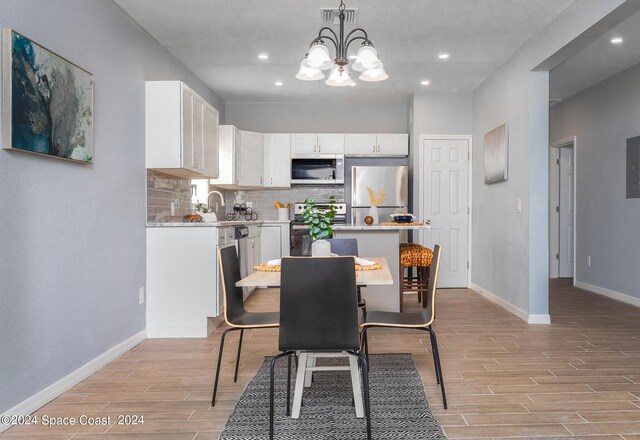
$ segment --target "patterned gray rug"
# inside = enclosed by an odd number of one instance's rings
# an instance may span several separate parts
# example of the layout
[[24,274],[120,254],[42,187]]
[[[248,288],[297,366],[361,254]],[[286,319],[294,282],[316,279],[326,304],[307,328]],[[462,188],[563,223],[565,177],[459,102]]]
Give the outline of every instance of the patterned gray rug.
[[[390,440],[447,439],[428,407],[421,379],[410,354],[370,355],[371,365],[370,382],[372,438],[376,440]],[[356,418],[354,409],[351,405],[351,383],[348,371],[315,371],[313,385],[305,390],[300,419],[294,420],[285,415],[287,360],[283,357],[276,366],[275,421],[275,440],[355,440],[366,439],[366,420]],[[228,421],[219,440],[268,440],[269,406],[269,358],[267,358],[245,390]],[[335,365],[347,359],[318,359],[318,364]],[[295,381],[295,365],[292,360],[292,381],[291,396],[292,400]]]

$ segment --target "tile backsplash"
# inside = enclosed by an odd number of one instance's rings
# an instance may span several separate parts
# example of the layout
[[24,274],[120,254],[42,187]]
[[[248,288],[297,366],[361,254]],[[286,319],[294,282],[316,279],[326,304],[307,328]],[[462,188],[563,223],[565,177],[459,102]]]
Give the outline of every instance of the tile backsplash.
[[191,180],[167,175],[151,170],[147,170],[147,222],[156,222],[167,221],[171,219],[171,204],[173,201],[175,208],[175,220],[191,212],[191,201],[192,189]]
[[[244,202],[251,202],[253,210],[257,212],[260,220],[272,220],[277,219],[277,210],[274,205],[277,200],[285,204],[290,203],[302,202],[308,197],[321,201],[328,200],[330,195],[334,195],[337,201],[344,201],[344,186],[330,185],[332,186],[295,186],[290,189],[279,189],[248,191],[244,191],[243,195],[241,191],[231,190],[225,190],[224,192],[227,203],[225,207],[227,212],[233,212],[233,206],[236,202],[236,196],[239,194]],[[292,208],[289,215],[293,216],[293,210]]]

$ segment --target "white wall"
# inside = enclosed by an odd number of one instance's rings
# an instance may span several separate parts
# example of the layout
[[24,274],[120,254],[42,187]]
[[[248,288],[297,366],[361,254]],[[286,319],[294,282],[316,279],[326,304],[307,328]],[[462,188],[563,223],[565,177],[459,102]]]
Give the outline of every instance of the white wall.
[[[640,63],[552,107],[550,117],[551,142],[576,135],[576,260],[576,281],[640,298],[640,272],[637,265],[640,260],[640,199],[626,199],[625,173],[626,153],[626,139],[640,135]],[[588,267],[586,263],[587,254],[591,256],[592,266]]]
[[410,149],[409,166],[411,171],[409,185],[411,194],[409,196],[413,202],[412,211],[418,215],[421,211],[419,196],[419,179],[413,177],[420,167],[419,160],[420,155],[416,153],[420,147],[419,142],[421,135],[472,135],[472,95],[468,93],[418,93],[413,95],[410,104],[409,126],[410,132]]
[[406,133],[408,124],[408,109],[406,101],[378,102],[227,102],[225,108],[225,124],[234,125],[241,129],[265,132],[302,132],[373,133]]
[[[506,63],[500,67],[475,90],[473,98],[473,131],[474,141],[473,172],[472,283],[496,295],[503,301],[538,319],[544,319],[548,312],[548,126],[548,89],[547,72],[531,72],[540,64],[555,54],[555,62],[561,62],[561,49],[624,2],[620,0],[582,0],[571,5],[538,35],[528,42]],[[485,186],[483,167],[483,139],[485,133],[505,122],[509,124],[509,181]],[[522,200],[522,213],[516,213],[517,198]]]
[[222,111],[224,103],[135,24],[110,0],[3,0],[0,4],[0,26],[13,28],[93,73],[95,82],[94,165],[87,166],[0,149],[0,347],[0,413],[40,391],[145,328],[145,305],[138,305],[138,288],[145,285],[145,199],[146,177],[144,154],[144,81],[154,79],[182,79]]

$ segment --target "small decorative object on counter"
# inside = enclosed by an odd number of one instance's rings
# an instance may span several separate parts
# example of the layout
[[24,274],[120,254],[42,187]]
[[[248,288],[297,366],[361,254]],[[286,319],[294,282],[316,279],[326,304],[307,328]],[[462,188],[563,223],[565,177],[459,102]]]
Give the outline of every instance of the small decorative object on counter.
[[332,227],[336,213],[335,196],[329,196],[329,204],[327,209],[319,209],[316,205],[314,200],[310,198],[305,199],[305,209],[303,212],[304,223],[309,227],[309,235],[313,238],[312,249],[312,256],[331,256],[331,245],[326,239],[331,237],[333,232]]
[[377,207],[383,203],[385,199],[386,194],[384,190],[381,190],[379,196],[376,198],[375,192],[369,187],[367,187],[367,192],[368,190],[371,205],[370,210],[370,215],[373,219],[373,224],[377,224],[379,221],[378,209]]
[[187,222],[203,222],[203,218],[198,214],[188,214],[184,216],[184,217]]
[[217,216],[213,209],[202,203],[197,203],[195,206],[196,213],[200,215],[203,219],[203,221],[205,221],[212,222],[217,221]]
[[390,217],[392,217],[393,221],[399,223],[411,223],[415,220],[416,216],[412,214],[406,213],[393,213],[395,214],[390,214]]
[[289,211],[292,205],[291,203],[287,203],[286,207],[285,204],[281,202],[277,201],[275,202],[275,206],[277,209],[278,217],[276,218],[280,221],[286,221],[290,220],[290,211]]
[[254,221],[258,219],[258,213],[251,208],[247,207],[245,203],[236,203],[233,208],[233,213],[226,213],[226,219],[230,221],[235,221],[243,219],[247,221]]
[[364,223],[367,225],[372,225],[374,220],[372,216],[369,215],[364,217]]

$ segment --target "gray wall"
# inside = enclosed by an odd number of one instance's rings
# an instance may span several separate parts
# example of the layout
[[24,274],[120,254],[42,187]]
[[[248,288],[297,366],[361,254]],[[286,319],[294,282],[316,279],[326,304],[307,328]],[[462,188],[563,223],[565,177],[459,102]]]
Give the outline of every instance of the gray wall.
[[406,133],[408,124],[408,108],[405,100],[388,102],[252,102],[227,102],[225,107],[226,113],[225,124],[234,125],[241,129],[264,132],[297,132],[302,133],[306,132],[369,133]]
[[[621,4],[623,0],[583,0],[573,3],[538,35],[524,45],[513,57],[500,67],[475,90],[473,100],[473,131],[474,141],[473,170],[472,282],[525,312],[545,316],[548,312],[548,121],[548,73],[533,70]],[[485,133],[505,122],[509,124],[509,181],[497,184],[484,185],[483,142]],[[516,208],[517,199],[522,199],[522,213],[518,214]]]
[[144,155],[144,81],[148,79],[182,79],[222,111],[224,103],[135,24],[110,0],[5,0],[0,3],[0,26],[13,28],[95,74],[95,165],[87,166],[16,152],[0,151],[0,414],[65,376],[99,355],[145,328],[145,305],[138,305],[138,288],[145,285],[145,189],[146,177]]
[[[640,199],[626,199],[625,175],[626,139],[640,135],[640,63],[552,107],[550,114],[550,138],[552,142],[576,135],[576,280],[640,298],[640,272],[637,265],[640,260]],[[589,268],[586,263],[587,254],[591,256],[592,264]]]
[[413,204],[411,208],[416,215],[420,216],[421,208],[418,198],[419,190],[418,191],[419,181],[413,178],[415,171],[419,169],[419,156],[418,152],[420,135],[472,135],[472,95],[468,93],[415,93],[410,101],[409,129],[410,133],[410,149],[409,166],[411,171],[409,184],[410,192],[409,197]]

